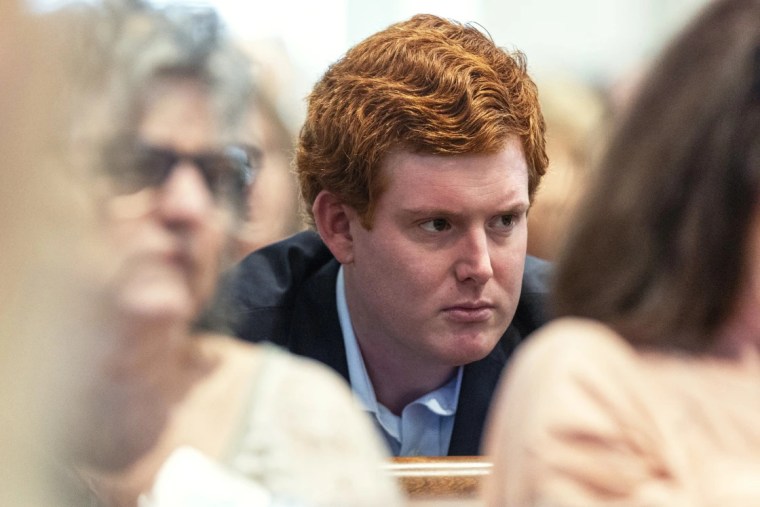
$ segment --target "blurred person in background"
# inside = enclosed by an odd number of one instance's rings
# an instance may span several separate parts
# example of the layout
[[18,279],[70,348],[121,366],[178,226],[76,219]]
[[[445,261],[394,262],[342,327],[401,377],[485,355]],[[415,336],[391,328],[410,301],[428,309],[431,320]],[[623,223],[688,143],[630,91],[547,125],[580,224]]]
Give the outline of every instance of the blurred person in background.
[[535,85],[528,74],[523,54],[503,51],[480,29],[430,15],[419,15],[386,28],[354,46],[324,74],[311,93],[297,153],[297,173],[308,214],[318,233],[307,231],[249,255],[229,276],[220,296],[221,307],[229,307],[228,323],[236,335],[250,341],[271,341],[329,365],[348,380],[395,455],[471,455],[479,453],[482,425],[501,371],[515,345],[544,322],[543,303],[548,263],[526,256],[527,212],[545,169],[544,126]]
[[528,254],[554,262],[560,252],[566,232],[572,223],[574,211],[590,176],[593,161],[606,137],[601,135],[605,110],[602,98],[592,87],[575,78],[564,76],[556,76],[539,81],[541,106],[547,126],[546,143],[549,165],[528,215]]
[[[256,175],[255,184],[250,185],[247,195],[246,217],[236,233],[237,245],[234,260],[239,260],[255,250],[285,238],[303,229],[299,213],[297,184],[291,168],[295,150],[296,135],[291,131],[279,112],[275,98],[275,91],[270,89],[263,84],[257,83],[241,138],[250,139],[250,143],[260,151],[261,162]],[[270,71],[271,65],[264,66],[259,72]]]
[[680,34],[649,73],[621,120],[580,208],[563,254],[558,261],[553,299],[559,319],[536,333],[516,355],[502,384],[487,435],[486,452],[494,459],[494,471],[484,490],[489,506],[747,506],[760,504],[760,172],[760,0],[716,0]]
[[383,454],[380,440],[340,379],[324,367],[267,346],[253,346],[226,336],[199,331],[194,324],[214,291],[218,272],[227,262],[253,168],[246,147],[235,144],[251,86],[247,62],[226,37],[214,12],[206,8],[176,6],[158,11],[138,1],[113,1],[97,5],[72,7],[71,16],[82,24],[70,36],[78,40],[76,119],[70,130],[74,159],[92,170],[90,176],[96,181],[98,216],[109,264],[103,272],[104,290],[99,302],[106,307],[108,327],[100,330],[99,349],[86,359],[90,380],[78,397],[77,429],[82,438],[70,440],[67,450],[96,503],[115,506],[236,505],[382,506],[399,504],[400,498],[394,483],[379,470]]

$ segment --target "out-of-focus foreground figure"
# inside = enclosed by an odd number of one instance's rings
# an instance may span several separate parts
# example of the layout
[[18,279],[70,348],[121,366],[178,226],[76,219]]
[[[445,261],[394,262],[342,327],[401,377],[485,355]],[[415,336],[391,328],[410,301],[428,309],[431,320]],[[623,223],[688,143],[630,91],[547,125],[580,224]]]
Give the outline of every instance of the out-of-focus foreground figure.
[[[369,422],[354,403],[347,386],[325,368],[269,347],[253,346],[222,335],[198,331],[194,324],[214,292],[217,276],[231,254],[231,236],[242,215],[255,161],[247,147],[236,144],[251,86],[246,58],[229,42],[214,11],[200,6],[173,6],[159,11],[138,1],[111,1],[92,9],[90,16],[101,16],[82,48],[92,75],[83,80],[81,118],[75,129],[75,144],[93,158],[103,194],[101,212],[115,264],[108,280],[112,318],[107,350],[92,367],[98,381],[89,393],[89,419],[80,421],[90,432],[77,454],[79,466],[96,499],[106,505],[133,506],[139,497],[140,505],[161,506],[204,502],[209,505],[239,505],[228,478],[235,477],[237,486],[257,484],[258,495],[249,486],[247,504],[280,505],[280,500],[300,505],[395,505],[400,499],[394,484],[379,472],[382,448]],[[221,465],[222,483],[206,470]]]
[[137,1],[112,0],[93,5],[79,5],[28,23],[11,4],[0,8],[0,69],[6,82],[0,104],[4,127],[0,140],[2,167],[4,251],[0,265],[2,359],[2,505],[117,505],[162,507],[190,505],[257,505],[395,505],[401,500],[393,482],[378,469],[383,456],[380,440],[342,382],[323,367],[273,349],[197,331],[193,325],[214,290],[216,278],[231,248],[231,233],[239,220],[252,168],[247,149],[234,143],[250,87],[245,58],[229,45],[212,10],[179,7],[158,11]]
[[744,506],[760,504],[760,292],[760,0],[720,0],[712,3],[674,42],[648,76],[617,129],[579,213],[556,272],[554,309],[561,318],[535,334],[518,353],[500,389],[499,402],[489,424],[486,450],[495,460],[494,474],[485,491],[490,506]]
[[0,505],[66,506],[79,504],[62,461],[68,442],[80,438],[72,421],[81,407],[77,402],[78,387],[87,381],[84,369],[90,354],[96,355],[99,349],[97,333],[100,315],[93,274],[102,271],[104,258],[95,250],[92,203],[78,172],[74,171],[66,147],[65,135],[70,104],[64,97],[69,95],[72,76],[66,73],[70,49],[58,24],[51,25],[24,12],[20,3],[11,0],[0,3],[0,123],[0,236],[2,243],[0,266]]

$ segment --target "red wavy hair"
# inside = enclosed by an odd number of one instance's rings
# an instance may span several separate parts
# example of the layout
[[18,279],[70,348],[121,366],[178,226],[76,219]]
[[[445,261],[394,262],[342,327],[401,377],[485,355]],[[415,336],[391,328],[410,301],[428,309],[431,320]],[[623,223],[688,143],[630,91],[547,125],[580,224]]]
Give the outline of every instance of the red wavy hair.
[[534,195],[548,163],[545,148],[545,124],[540,110],[537,89],[527,72],[524,55],[519,52],[508,52],[496,46],[490,38],[476,28],[430,15],[417,15],[371,36],[349,50],[343,58],[331,65],[309,96],[307,118],[301,132],[296,160],[301,191],[312,221],[311,206],[321,190],[328,190],[357,211],[365,227],[371,228],[374,206],[386,186],[379,170],[383,159],[393,149],[404,149],[416,153],[447,155],[498,152],[509,136],[516,135],[521,139],[528,166],[530,199]]

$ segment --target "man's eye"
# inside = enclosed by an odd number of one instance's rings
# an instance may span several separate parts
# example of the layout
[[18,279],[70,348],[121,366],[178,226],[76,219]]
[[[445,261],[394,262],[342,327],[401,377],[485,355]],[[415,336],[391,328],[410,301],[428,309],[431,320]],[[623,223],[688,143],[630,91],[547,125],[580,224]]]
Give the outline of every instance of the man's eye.
[[510,229],[514,226],[517,221],[517,216],[512,214],[506,214],[504,215],[500,215],[494,219],[494,226],[499,229]]
[[450,228],[450,224],[446,219],[440,218],[436,218],[425,222],[420,225],[422,229],[428,232],[441,232],[446,230]]

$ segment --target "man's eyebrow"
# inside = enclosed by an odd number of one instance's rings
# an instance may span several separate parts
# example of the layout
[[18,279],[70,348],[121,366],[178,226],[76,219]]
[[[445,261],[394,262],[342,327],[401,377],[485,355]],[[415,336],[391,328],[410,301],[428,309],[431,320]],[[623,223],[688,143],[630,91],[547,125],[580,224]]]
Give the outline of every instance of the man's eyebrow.
[[422,207],[418,208],[402,208],[399,213],[413,217],[442,216],[449,216],[459,214],[457,211],[448,209],[449,210],[438,207]]
[[[413,218],[440,217],[453,217],[467,214],[467,211],[456,209],[449,209],[438,207],[416,207],[412,208],[403,208],[399,210],[399,214]],[[512,202],[506,202],[501,205],[494,208],[496,214],[522,213],[527,212],[530,206],[529,202],[521,200],[516,200]]]

